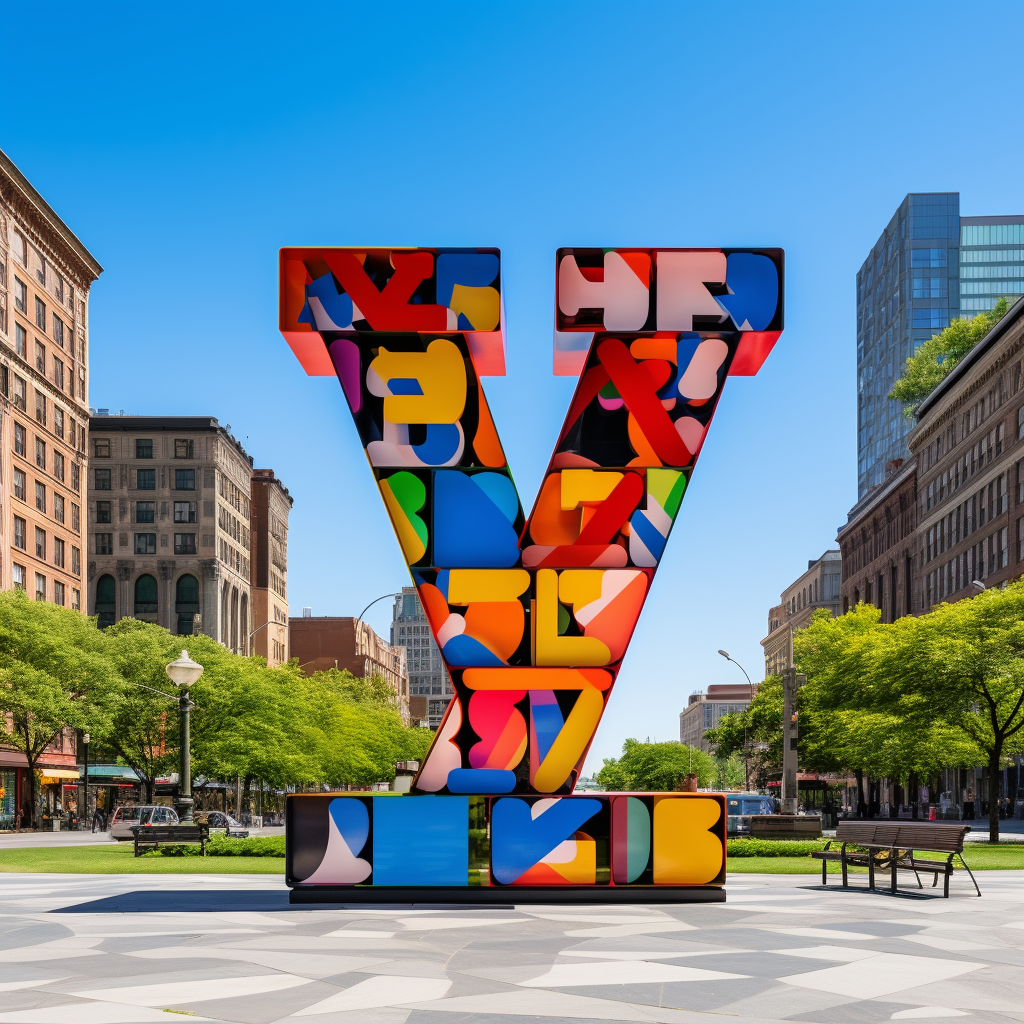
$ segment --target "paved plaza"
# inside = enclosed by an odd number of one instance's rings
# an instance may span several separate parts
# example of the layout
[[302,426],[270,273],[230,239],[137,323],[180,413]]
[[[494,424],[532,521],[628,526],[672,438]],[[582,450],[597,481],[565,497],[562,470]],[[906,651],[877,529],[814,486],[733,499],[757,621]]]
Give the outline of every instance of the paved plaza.
[[810,876],[734,876],[726,904],[610,907],[352,907],[289,909],[283,884],[265,876],[1,875],[0,880],[0,1024],[152,1024],[187,1014],[191,1019],[261,1024],[289,1020],[314,1024],[487,1024],[520,1020],[698,1022],[790,1020],[841,1024],[969,1016],[974,1021],[1024,1021],[1024,872],[984,872],[982,899],[969,896],[969,881],[956,878],[951,899],[816,890]]

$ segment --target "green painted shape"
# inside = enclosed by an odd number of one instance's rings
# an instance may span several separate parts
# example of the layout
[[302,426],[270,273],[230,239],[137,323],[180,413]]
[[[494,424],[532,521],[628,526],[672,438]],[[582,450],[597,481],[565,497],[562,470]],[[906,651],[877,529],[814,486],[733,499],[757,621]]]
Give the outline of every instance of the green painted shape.
[[685,473],[681,471],[659,468],[652,468],[647,470],[647,489],[649,494],[656,499],[658,503],[669,517],[674,520],[680,506],[686,486],[686,478]]
[[386,478],[393,494],[407,517],[412,528],[425,546],[428,541],[428,530],[422,518],[417,514],[426,504],[426,488],[420,479],[410,472],[400,471]]
[[568,628],[570,623],[570,616],[568,611],[562,604],[558,604],[558,618],[557,629],[558,635],[564,635]]
[[651,845],[651,813],[642,800],[634,797],[627,797],[627,882],[632,883],[641,875],[646,868],[650,857]]

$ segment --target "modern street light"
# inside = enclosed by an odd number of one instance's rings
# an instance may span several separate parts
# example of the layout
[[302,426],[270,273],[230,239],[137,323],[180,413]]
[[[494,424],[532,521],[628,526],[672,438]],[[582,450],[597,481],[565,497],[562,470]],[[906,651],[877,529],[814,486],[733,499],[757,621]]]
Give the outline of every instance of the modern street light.
[[190,726],[189,715],[192,704],[188,690],[203,674],[203,666],[193,661],[189,656],[187,650],[183,650],[177,660],[164,667],[168,676],[181,693],[178,699],[180,718],[180,749],[179,792],[176,804],[179,820],[191,823],[193,802],[191,792],[190,743]]
[[740,663],[731,658],[728,652],[720,649],[719,648],[718,653],[727,660],[737,665],[747,679],[749,690],[749,694],[751,701],[753,698],[753,686],[749,675]]
[[[718,653],[727,660],[737,665],[747,679],[750,701],[753,701],[753,686],[749,675],[740,663],[734,660],[725,650],[719,649]],[[746,731],[745,728],[744,735],[744,753],[745,775],[745,787],[748,792],[750,789],[750,777],[749,754]]]
[[83,772],[84,786],[83,808],[79,817],[81,821],[85,820],[88,815],[88,809],[89,805],[88,796],[89,796],[88,789],[89,784],[88,777],[88,752],[90,740],[90,732],[84,732],[82,737],[84,749],[84,768]]
[[979,592],[984,592],[987,588],[985,584],[979,580],[972,580],[970,586],[977,588]]

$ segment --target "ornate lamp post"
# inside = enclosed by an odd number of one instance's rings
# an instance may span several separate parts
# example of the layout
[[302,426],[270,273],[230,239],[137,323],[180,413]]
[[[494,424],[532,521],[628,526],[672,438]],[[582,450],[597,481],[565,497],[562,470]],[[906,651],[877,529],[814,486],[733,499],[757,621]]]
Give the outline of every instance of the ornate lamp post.
[[181,821],[192,821],[191,771],[190,764],[190,727],[189,716],[192,705],[188,689],[203,675],[203,666],[193,661],[189,656],[187,650],[183,650],[179,658],[165,667],[166,674],[180,691],[178,700],[180,716],[180,748],[179,793],[176,803],[176,810]]

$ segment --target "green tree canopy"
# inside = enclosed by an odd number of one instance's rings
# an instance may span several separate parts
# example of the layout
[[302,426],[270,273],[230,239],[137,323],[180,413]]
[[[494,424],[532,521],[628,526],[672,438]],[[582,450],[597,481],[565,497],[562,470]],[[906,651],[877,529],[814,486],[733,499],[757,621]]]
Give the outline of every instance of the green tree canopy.
[[980,313],[972,319],[954,319],[947,327],[927,341],[908,359],[903,373],[895,383],[888,397],[903,404],[909,415],[916,408],[1007,312],[1009,305],[1007,297],[1000,297],[993,310]]
[[605,759],[595,779],[607,791],[672,791],[678,788],[688,774],[696,774],[701,787],[711,786],[718,774],[714,759],[705,752],[677,742],[643,743],[635,739],[627,739],[624,744],[622,755],[619,759]]

